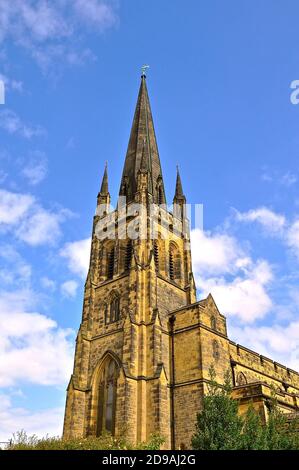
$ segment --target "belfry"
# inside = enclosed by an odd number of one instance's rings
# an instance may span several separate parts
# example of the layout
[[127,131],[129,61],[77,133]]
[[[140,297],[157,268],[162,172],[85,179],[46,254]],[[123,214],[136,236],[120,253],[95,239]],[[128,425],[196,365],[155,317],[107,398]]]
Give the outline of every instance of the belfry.
[[85,286],[82,319],[77,338],[73,373],[68,386],[64,425],[64,438],[98,435],[108,431],[116,435],[125,435],[133,443],[145,441],[154,433],[164,436],[166,449],[189,448],[202,398],[209,382],[209,368],[213,364],[219,383],[223,382],[224,372],[229,369],[232,375],[234,396],[238,399],[241,412],[251,403],[267,420],[268,406],[272,386],[276,387],[279,405],[287,414],[296,411],[299,405],[299,374],[229,340],[227,334],[226,319],[219,311],[211,295],[197,302],[191,259],[189,226],[185,209],[186,199],[178,169],[172,211],[168,210],[160,160],[147,88],[145,74],[143,72],[120,184],[119,199],[116,210],[111,212],[107,164],[97,199],[97,210],[93,222],[90,263]]

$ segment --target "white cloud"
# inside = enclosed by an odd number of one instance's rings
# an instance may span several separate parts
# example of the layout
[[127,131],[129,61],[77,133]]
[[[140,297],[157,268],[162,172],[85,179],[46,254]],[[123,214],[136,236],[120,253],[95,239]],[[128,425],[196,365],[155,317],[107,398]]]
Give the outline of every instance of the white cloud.
[[78,287],[78,283],[77,282],[73,280],[68,280],[70,281],[65,281],[61,286],[61,290],[62,294],[66,297],[72,298],[76,296],[77,291]]
[[[48,434],[60,434],[63,420],[63,410],[59,408],[47,409],[33,411],[19,407],[14,407],[8,394],[12,397],[21,394],[20,389],[24,384],[29,385],[64,387],[69,379],[73,362],[73,331],[58,326],[55,320],[38,312],[38,305],[43,296],[32,290],[31,285],[32,270],[11,244],[1,244],[0,249],[0,372],[0,386],[2,390],[0,397],[0,441],[8,440],[13,432],[24,428],[30,434],[36,433],[40,436]],[[40,280],[48,287],[54,287],[49,278]]]
[[35,151],[30,154],[29,160],[23,168],[22,171],[23,176],[28,180],[29,184],[36,185],[40,183],[46,177],[48,168],[48,161],[46,156],[43,152]]
[[288,187],[291,186],[296,183],[298,179],[296,175],[290,172],[287,172],[282,176],[281,181],[282,184]]
[[[81,50],[76,50],[67,46],[64,43],[59,45],[50,45],[32,49],[31,54],[34,59],[45,74],[51,71],[52,66],[56,66],[61,63],[66,64],[73,66],[79,66],[83,65],[87,62],[94,62],[98,59],[93,52],[89,48],[85,48]],[[56,79],[55,72],[54,74]]]
[[1,0],[0,5],[0,43],[6,40],[12,40],[16,45],[26,49],[44,70],[59,57],[71,64],[77,64],[81,61],[87,59],[86,55],[91,55],[91,51],[87,54],[88,49],[82,48],[77,38],[85,31],[91,30],[101,33],[116,24],[117,20],[115,2],[100,0],[55,0],[48,2],[41,0]]
[[35,41],[40,42],[50,39],[56,36],[59,38],[69,35],[71,31],[66,22],[54,6],[42,0],[37,1],[29,0],[16,0],[12,2],[9,0],[2,0],[0,7],[0,18],[1,34],[0,39],[12,38],[21,43],[23,38],[28,37]]
[[272,309],[272,302],[268,292],[268,288],[273,280],[273,274],[269,263],[264,260],[253,261],[249,255],[240,247],[238,242],[234,237],[219,233],[214,234],[196,229],[191,232],[192,256],[194,274],[197,286],[204,298],[211,292],[221,312],[228,316],[235,316],[244,321],[249,323],[265,316]]
[[81,276],[82,277],[86,276],[88,270],[89,264],[90,251],[91,243],[91,239],[89,238],[73,242],[67,243],[60,252],[61,256],[67,259],[70,271]]
[[10,292],[4,291],[0,292],[0,386],[5,387],[25,382],[43,385],[60,385],[66,382],[71,372],[73,348],[69,337],[72,330],[59,328],[56,322],[42,314],[32,311],[32,307],[36,299],[36,294],[28,289],[19,291]]
[[214,273],[212,274],[230,272],[235,266],[237,260],[243,259],[245,255],[239,246],[236,239],[226,234],[218,233],[205,232],[199,229],[193,229],[191,233],[192,257],[193,265],[195,272]]
[[94,62],[98,61],[96,55],[88,48],[86,48],[81,51],[70,50],[65,53],[66,59],[68,64],[79,66],[83,65],[87,62]]
[[291,250],[299,260],[299,217],[292,221],[288,220],[284,215],[276,213],[273,211],[265,207],[262,207],[254,209],[242,213],[234,209],[234,220],[238,222],[244,222],[248,223],[255,222],[260,224],[264,230],[265,234],[271,236],[278,236],[282,243],[291,249]]
[[36,246],[46,244],[53,244],[62,234],[60,225],[65,219],[65,212],[56,213],[47,211],[42,208],[38,208],[32,215],[21,222],[16,230],[16,236],[21,240],[32,246]]
[[261,177],[262,180],[267,182],[270,183],[274,183],[282,186],[289,187],[290,187],[296,183],[298,179],[296,175],[290,171],[288,171],[284,173],[282,173],[278,171],[273,171],[266,168],[264,168]]
[[254,326],[247,326],[243,327],[230,325],[230,337],[237,342],[246,346],[274,360],[295,370],[299,370],[299,323],[297,320],[286,325],[276,325],[256,327]]
[[91,26],[96,27],[100,31],[101,31],[114,24],[116,20],[116,17],[114,12],[110,5],[106,2],[101,1],[97,0],[74,0],[73,4],[76,15],[80,18],[80,21],[84,22]]
[[262,318],[270,311],[273,305],[267,289],[273,278],[272,272],[270,267],[266,261],[258,261],[245,269],[243,273],[236,275],[232,280],[228,280],[223,277],[213,278],[209,278],[199,277],[198,282],[198,286],[205,298],[211,292],[221,312],[228,317],[235,316],[239,318],[242,322],[251,323]]
[[5,183],[3,182],[7,179],[8,175],[9,174],[4,171],[4,170],[0,169],[0,184]]
[[240,222],[257,222],[266,230],[268,234],[276,235],[281,234],[286,224],[286,220],[284,215],[278,214],[271,210],[265,207],[258,207],[260,208],[253,209],[246,212],[240,212],[236,211],[235,214],[236,220]]
[[35,246],[46,244],[54,244],[61,235],[61,225],[66,219],[72,215],[70,211],[63,209],[55,212],[43,209],[33,196],[26,194],[15,193],[4,190],[0,190],[0,228],[13,231],[16,237],[30,245]]
[[4,190],[0,190],[0,224],[15,224],[19,222],[21,218],[25,215],[32,206],[35,200],[33,196],[26,194],[22,194],[14,193]]
[[48,290],[52,292],[55,291],[56,288],[56,284],[54,280],[48,278],[47,276],[43,276],[40,281],[43,288]]
[[0,382],[0,387],[9,387],[25,383],[33,383],[43,385],[63,385],[69,377],[72,365],[73,335],[71,330],[60,328],[54,320],[38,312],[38,304],[44,298],[32,289],[32,269],[23,259],[13,246],[1,244],[0,249]]
[[29,410],[23,407],[14,407],[10,396],[2,393],[0,396],[0,441],[7,442],[11,439],[13,434],[23,429],[26,430],[28,436],[35,434],[38,438],[44,437],[48,434],[50,436],[61,436],[63,423],[64,410],[62,407],[52,408],[47,408],[35,411]]
[[286,235],[286,241],[287,245],[291,248],[297,257],[299,258],[299,219],[293,222],[290,226]]
[[262,172],[261,179],[264,181],[269,182],[273,182],[273,176],[266,172],[264,172],[263,174]]
[[41,126],[37,126],[25,124],[17,114],[13,110],[5,109],[0,112],[0,128],[4,130],[10,134],[14,134],[19,135],[27,139],[31,139],[33,137],[41,136],[45,134],[45,130]]
[[0,282],[1,286],[17,285],[23,287],[27,285],[31,278],[32,270],[31,266],[25,261],[12,245],[3,243],[0,246]]
[[1,73],[0,74],[0,80],[2,80],[5,86],[5,91],[15,91],[21,93],[23,92],[23,82],[9,77]]
[[[193,266],[195,278],[198,289],[203,297],[207,296],[211,291],[221,312],[231,319],[245,323],[253,323],[264,318],[271,312],[275,317],[277,321],[289,321],[296,313],[293,291],[290,287],[294,281],[290,279],[290,286],[287,279],[281,281],[281,286],[284,286],[284,296],[277,301],[276,296],[272,299],[274,283],[279,284],[275,278],[272,267],[266,259],[254,259],[249,251],[250,246],[245,244],[240,245],[240,241],[236,237],[218,229],[215,233],[201,231],[197,229],[191,232]],[[244,213],[236,211],[233,218],[225,226],[226,231],[231,228],[231,221],[239,223],[258,223],[269,236],[277,235],[280,242],[290,248],[299,259],[299,218],[291,223],[284,215],[276,213],[265,207],[260,207]]]

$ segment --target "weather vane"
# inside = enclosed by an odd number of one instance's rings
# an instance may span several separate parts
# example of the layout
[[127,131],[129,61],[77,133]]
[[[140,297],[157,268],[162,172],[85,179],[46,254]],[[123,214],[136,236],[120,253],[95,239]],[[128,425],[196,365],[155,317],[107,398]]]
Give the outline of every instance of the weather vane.
[[143,65],[141,69],[142,71],[142,76],[146,77],[144,76],[146,76],[146,71],[149,67],[149,65]]

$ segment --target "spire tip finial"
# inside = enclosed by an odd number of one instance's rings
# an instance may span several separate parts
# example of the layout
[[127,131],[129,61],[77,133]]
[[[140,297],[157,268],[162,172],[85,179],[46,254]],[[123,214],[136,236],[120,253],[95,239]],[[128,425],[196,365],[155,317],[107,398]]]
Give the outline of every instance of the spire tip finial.
[[146,70],[149,69],[149,65],[146,65],[146,64],[142,66],[141,69],[142,72],[141,77],[144,77],[145,79],[146,75]]

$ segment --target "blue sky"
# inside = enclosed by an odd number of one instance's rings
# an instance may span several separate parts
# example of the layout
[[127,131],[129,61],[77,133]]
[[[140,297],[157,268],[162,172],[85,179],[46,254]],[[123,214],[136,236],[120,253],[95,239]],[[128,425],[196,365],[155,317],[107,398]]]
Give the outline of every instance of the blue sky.
[[6,440],[12,432],[22,428],[41,434],[59,434],[61,430],[66,385],[72,368],[74,339],[81,318],[82,292],[88,257],[88,245],[98,189],[106,159],[108,163],[110,193],[116,198],[140,80],[140,66],[147,62],[150,66],[147,79],[168,199],[173,197],[176,163],[179,167],[188,202],[204,204],[204,232],[195,229],[192,234],[194,270],[200,297],[211,291],[220,309],[227,316],[230,338],[299,370],[298,268],[299,258],[299,192],[298,187],[299,107],[290,102],[292,80],[299,79],[298,1],[255,0],[168,1],[35,0],[0,0],[0,74],[6,85],[6,103],[0,107],[0,440]]

